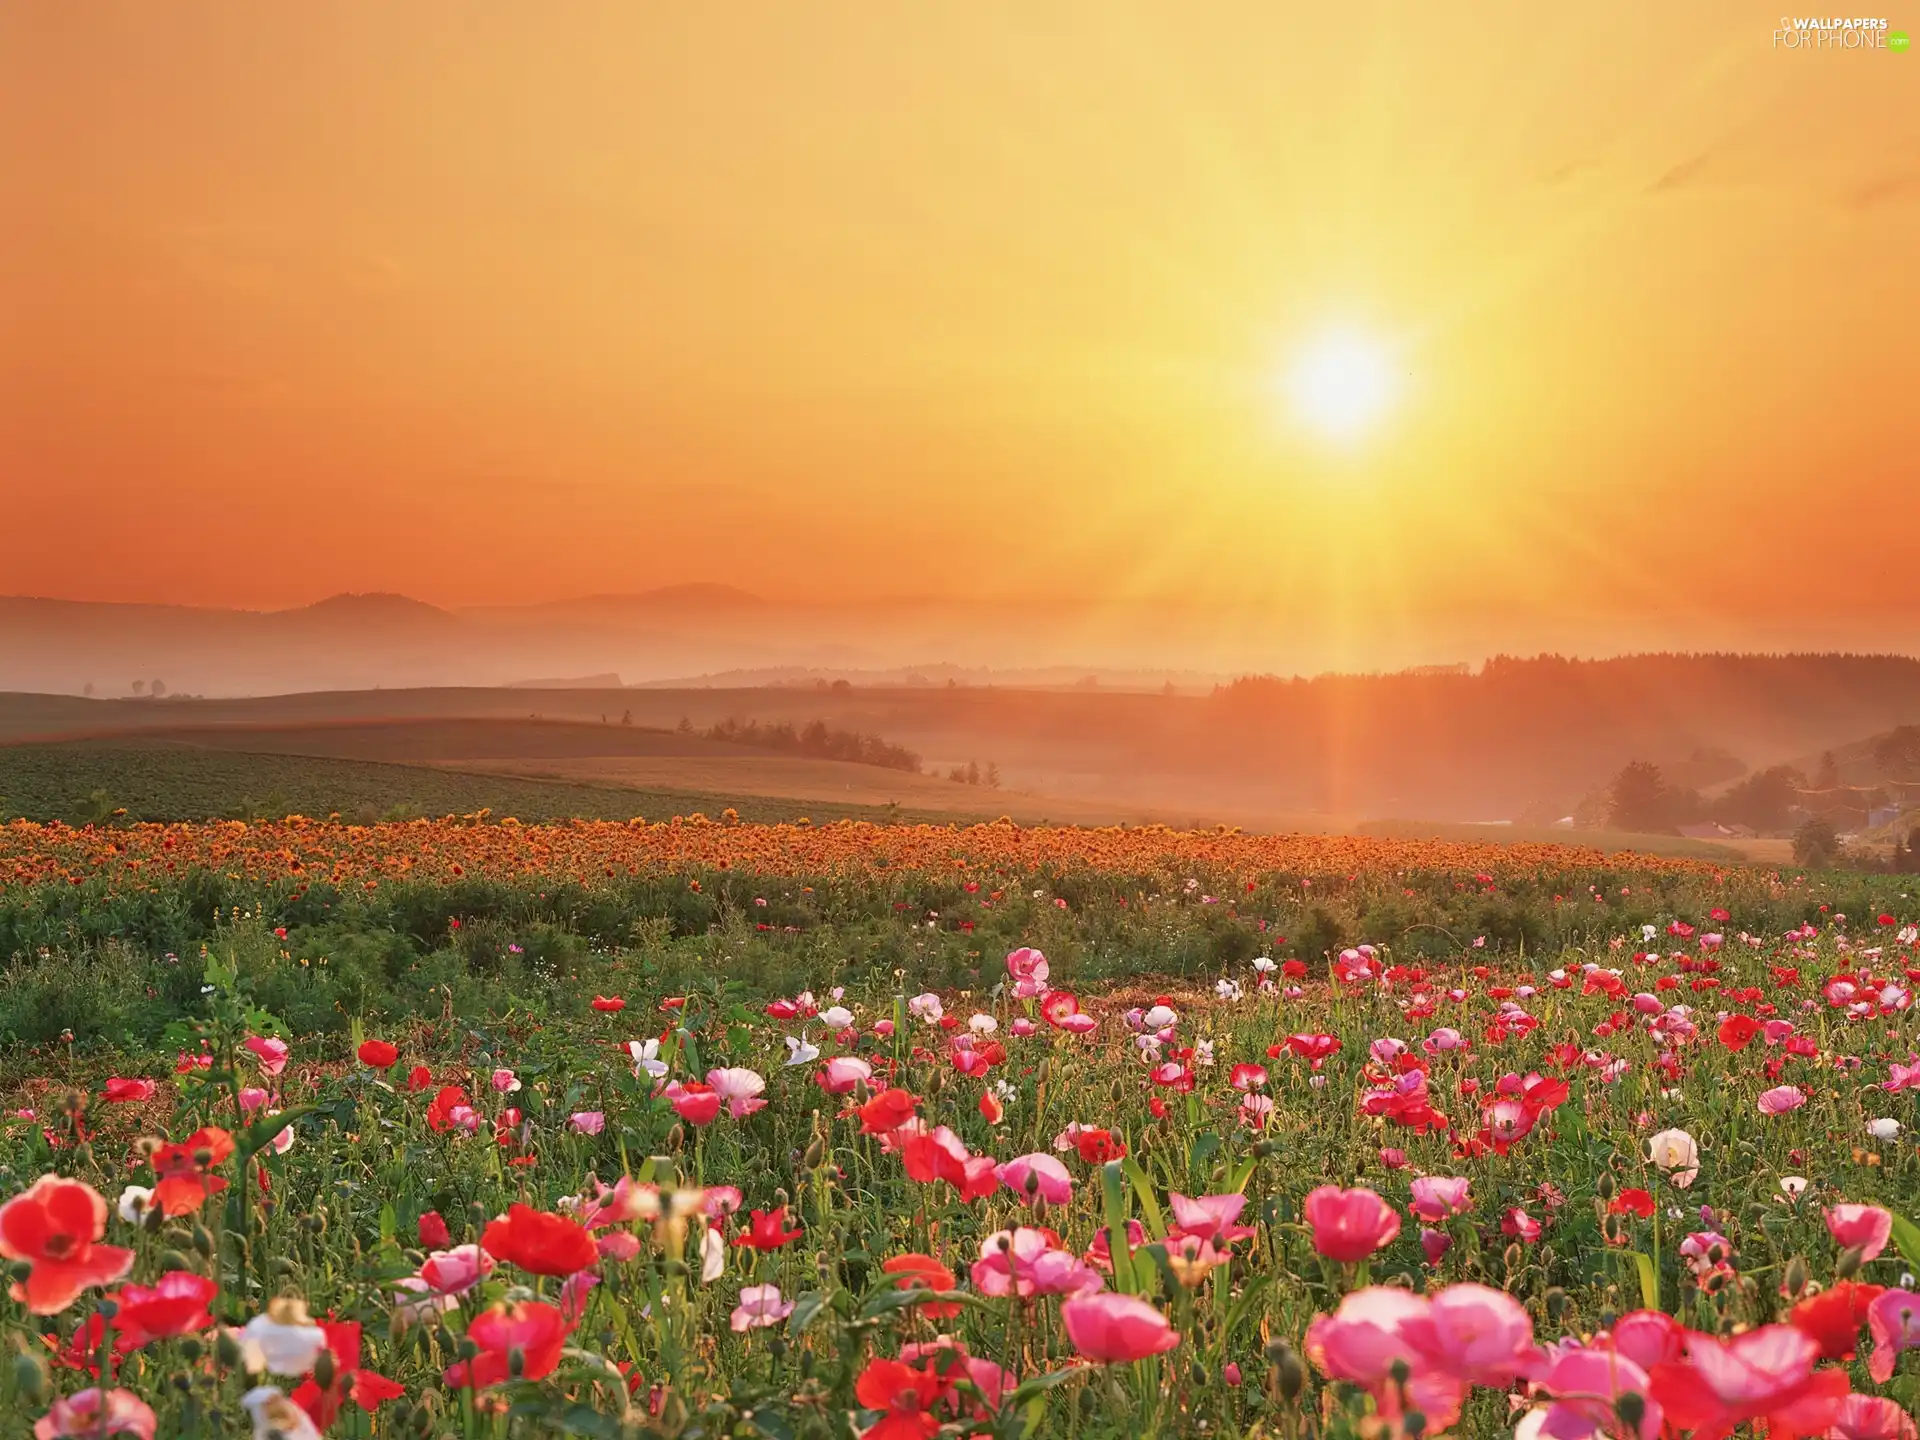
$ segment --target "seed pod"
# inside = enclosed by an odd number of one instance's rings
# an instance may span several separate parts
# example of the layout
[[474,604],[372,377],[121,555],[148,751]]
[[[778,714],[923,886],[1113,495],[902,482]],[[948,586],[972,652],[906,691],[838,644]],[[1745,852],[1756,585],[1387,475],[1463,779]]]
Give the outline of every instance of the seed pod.
[[524,1375],[525,1367],[525,1353],[522,1347],[514,1346],[509,1349],[508,1356],[508,1372],[510,1376],[517,1379]]
[[205,1353],[204,1346],[197,1337],[189,1335],[181,1338],[179,1344],[179,1351],[183,1359],[191,1363],[199,1361]]
[[216,1360],[221,1367],[229,1369],[239,1365],[243,1357],[241,1344],[232,1331],[223,1328],[219,1333],[215,1346]]
[[1627,1391],[1620,1394],[1615,1401],[1615,1411],[1628,1433],[1637,1433],[1646,1412],[1646,1398],[1635,1391]]
[[1402,1428],[1410,1440],[1417,1440],[1425,1433],[1427,1418],[1424,1413],[1418,1410],[1409,1409],[1402,1417]]
[[312,1372],[316,1384],[324,1391],[330,1389],[337,1375],[337,1366],[331,1349],[321,1349],[313,1361]]

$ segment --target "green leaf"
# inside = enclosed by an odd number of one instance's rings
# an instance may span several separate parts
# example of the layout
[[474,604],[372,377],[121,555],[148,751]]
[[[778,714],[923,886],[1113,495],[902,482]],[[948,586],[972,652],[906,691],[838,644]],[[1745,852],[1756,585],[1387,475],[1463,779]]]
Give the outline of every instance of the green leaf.
[[383,1245],[394,1242],[397,1235],[397,1217],[395,1208],[390,1201],[382,1205],[378,1218],[380,1239]]
[[310,1104],[290,1108],[256,1122],[245,1130],[236,1144],[236,1158],[243,1167],[257,1152],[268,1145],[293,1122],[315,1111],[318,1107]]
[[1029,1378],[1016,1387],[1003,1403],[1007,1405],[1018,1406],[1057,1387],[1069,1380],[1087,1373],[1084,1367],[1075,1367],[1055,1371]]
[[827,1296],[818,1290],[804,1293],[797,1298],[788,1319],[787,1333],[790,1337],[797,1338],[817,1317],[826,1306]]
[[1136,1276],[1134,1259],[1129,1249],[1127,1221],[1130,1217],[1126,1200],[1126,1178],[1122,1161],[1109,1161],[1101,1167],[1104,1218],[1107,1229],[1111,1264],[1116,1290],[1125,1294],[1139,1293],[1141,1286]]
[[1129,1154],[1120,1163],[1125,1171],[1140,1202],[1149,1235],[1156,1239],[1165,1238],[1166,1226],[1151,1180],[1135,1158]]
[[1643,1308],[1653,1310],[1660,1309],[1658,1279],[1651,1257],[1640,1251],[1608,1251],[1604,1252],[1633,1262],[1639,1283]]
[[1920,1226],[1902,1215],[1894,1214],[1892,1221],[1892,1236],[1896,1247],[1912,1269],[1920,1272]]
[[950,1303],[966,1306],[982,1306],[985,1302],[978,1296],[965,1292],[937,1292],[919,1287],[904,1289],[884,1289],[869,1297],[862,1303],[858,1312],[861,1318],[870,1318],[903,1310],[924,1302]]

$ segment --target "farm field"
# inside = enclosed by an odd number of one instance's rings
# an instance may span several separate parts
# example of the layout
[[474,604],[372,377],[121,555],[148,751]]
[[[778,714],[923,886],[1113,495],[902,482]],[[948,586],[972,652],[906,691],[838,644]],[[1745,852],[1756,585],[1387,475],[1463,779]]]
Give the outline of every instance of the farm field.
[[0,1086],[0,1236],[19,1283],[3,1318],[22,1358],[0,1374],[0,1433],[165,1435],[1128,1436],[1907,1436],[1920,1391],[1920,1181],[1915,904],[1892,875],[1787,876],[1710,861],[1530,844],[995,826],[418,822],[362,827],[325,823],[0,827]]
[[[187,746],[159,740],[134,739],[0,747],[0,815],[79,823],[124,809],[133,820],[186,820],[338,814],[349,820],[471,814],[482,810],[535,822],[570,819],[625,820],[637,815],[718,814],[730,807],[749,821],[889,818],[885,806],[787,799],[738,785],[722,791],[625,785],[610,781],[568,783],[436,766]],[[952,818],[953,813],[902,806],[896,816],[909,821]]]

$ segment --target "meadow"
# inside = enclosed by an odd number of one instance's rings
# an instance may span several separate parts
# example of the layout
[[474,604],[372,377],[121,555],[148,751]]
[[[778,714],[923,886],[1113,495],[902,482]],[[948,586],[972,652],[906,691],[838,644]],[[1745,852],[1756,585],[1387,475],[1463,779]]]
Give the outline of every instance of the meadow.
[[1920,1392],[1920,1157],[1914,1144],[1919,907],[1894,876],[1786,873],[1570,847],[1011,825],[750,824],[725,813],[658,823],[431,821],[0,826],[1,1253],[13,1266],[0,1435],[810,1437],[1223,1435],[1292,1437],[1911,1436]]

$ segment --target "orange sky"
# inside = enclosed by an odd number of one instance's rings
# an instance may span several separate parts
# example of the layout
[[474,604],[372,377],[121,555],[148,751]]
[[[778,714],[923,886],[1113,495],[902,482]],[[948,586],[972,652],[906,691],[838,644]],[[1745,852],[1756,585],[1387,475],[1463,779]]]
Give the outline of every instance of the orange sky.
[[[0,10],[0,592],[238,604],[297,604],[341,589],[395,589],[449,605],[721,579],[773,595],[1177,596],[1336,640],[1355,663],[1512,632],[1607,650],[1672,635],[1767,645],[1816,628],[1874,643],[1920,604],[1897,544],[1920,520],[1920,54],[1785,54],[1769,48],[1778,7],[1751,3],[1404,6],[1172,0],[479,4],[466,0],[329,0],[324,6],[93,0]],[[1274,392],[1291,350],[1325,324],[1361,327],[1405,354],[1406,399],[1377,432],[1340,451],[1303,433]]]

